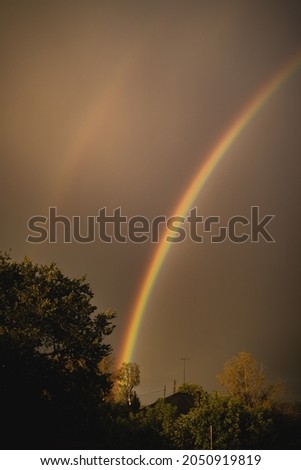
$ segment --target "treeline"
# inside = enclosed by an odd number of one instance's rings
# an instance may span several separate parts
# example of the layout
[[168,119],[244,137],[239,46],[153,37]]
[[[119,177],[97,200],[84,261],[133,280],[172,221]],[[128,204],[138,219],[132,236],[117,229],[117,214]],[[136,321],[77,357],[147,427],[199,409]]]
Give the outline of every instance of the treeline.
[[176,449],[246,449],[300,449],[301,441],[301,435],[300,431],[301,417],[294,409],[294,405],[290,411],[283,410],[278,406],[268,407],[264,406],[248,407],[239,400],[221,395],[215,392],[211,393],[203,392],[201,401],[197,400],[188,412],[180,414],[177,407],[161,399],[153,406],[146,408],[131,418],[127,425],[131,430],[135,429],[138,443],[144,446],[137,448]]
[[2,449],[209,449],[237,449],[300,448],[300,413],[293,408],[281,406],[281,383],[268,384],[263,376],[262,369],[248,353],[241,353],[226,364],[220,380],[224,388],[224,394],[208,393],[197,385],[182,386],[176,394],[142,409],[134,388],[139,384],[140,372],[137,364],[124,364],[119,371],[113,372],[110,363],[112,350],[104,339],[113,332],[115,313],[112,309],[99,312],[92,303],[93,294],[85,278],[71,278],[64,276],[56,265],[37,265],[27,258],[20,262],[13,261],[8,253],[1,253],[0,258],[0,407],[2,431]]

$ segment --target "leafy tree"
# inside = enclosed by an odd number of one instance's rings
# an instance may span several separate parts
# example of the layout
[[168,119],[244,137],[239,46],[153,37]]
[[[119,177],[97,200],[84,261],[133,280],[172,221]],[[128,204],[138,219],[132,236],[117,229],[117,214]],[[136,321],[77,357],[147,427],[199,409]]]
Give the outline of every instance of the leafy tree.
[[[130,363],[123,363],[120,369],[117,373],[117,378],[115,388],[115,398],[117,402],[130,405],[132,404],[134,398],[133,389],[140,384],[140,370],[138,364],[128,362]],[[135,401],[137,400],[137,396],[135,396]]]
[[141,411],[137,419],[140,424],[142,429],[146,430],[147,429],[149,433],[149,438],[153,437],[148,444],[149,448],[165,449],[172,448],[171,436],[177,413],[177,408],[169,403],[166,403],[164,399],[159,399],[155,404],[147,407]]
[[234,401],[220,396],[216,393],[211,394],[207,394],[202,401],[201,405],[192,409],[188,414],[179,416],[174,425],[171,438],[176,448],[181,449],[210,449],[210,425],[213,429],[213,437],[214,443],[213,447],[216,449],[232,449],[239,448],[239,436],[240,432],[239,425],[239,405]]
[[110,374],[101,372],[99,365],[101,360],[110,353],[111,347],[104,343],[104,337],[110,334],[114,327],[112,323],[115,313],[110,310],[98,313],[92,303],[93,294],[85,278],[71,278],[64,276],[56,265],[39,265],[26,258],[21,262],[14,262],[8,254],[0,253],[0,380],[2,385],[0,390],[1,416],[14,437],[24,434],[24,429],[29,421],[36,424],[38,438],[44,433],[39,433],[38,428],[44,429],[47,421],[48,437],[59,439],[63,433],[71,435],[79,429],[83,430],[90,418],[94,419],[96,409],[110,389],[111,385]]
[[224,388],[227,394],[232,397],[237,399],[247,406],[255,406],[264,404],[268,406],[280,399],[283,393],[283,388],[280,381],[270,385],[266,380],[263,371],[263,366],[256,361],[248,352],[240,352],[239,354],[225,363],[223,373],[218,376],[219,381]]
[[275,412],[264,404],[259,404],[252,407],[241,405],[240,414],[240,424],[239,422],[240,430],[240,449],[260,449],[273,448],[278,432],[275,421]]
[[169,438],[175,447],[179,449],[210,449],[211,444],[210,439],[210,428],[212,425],[212,438],[213,449],[244,449],[273,448],[274,439],[276,435],[276,429],[273,417],[273,411],[261,405],[251,408],[245,405],[236,399],[219,395],[215,392],[205,396],[200,405],[192,409],[189,413],[181,415],[176,419],[170,433]]

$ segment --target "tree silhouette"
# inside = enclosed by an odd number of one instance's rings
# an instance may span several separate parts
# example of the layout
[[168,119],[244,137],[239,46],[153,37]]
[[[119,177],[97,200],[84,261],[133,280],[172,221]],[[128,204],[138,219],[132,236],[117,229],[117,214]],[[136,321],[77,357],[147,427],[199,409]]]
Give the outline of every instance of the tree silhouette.
[[19,441],[25,448],[26,432],[30,421],[36,431],[35,438],[43,442],[50,439],[56,443],[60,438],[77,439],[76,435],[83,433],[85,428],[111,387],[110,374],[101,372],[99,365],[101,360],[110,353],[111,347],[103,342],[105,336],[110,335],[114,327],[112,323],[115,313],[110,310],[98,313],[92,303],[93,294],[84,277],[72,279],[64,275],[55,264],[48,265],[37,265],[27,258],[20,262],[14,262],[8,254],[0,253],[0,351],[1,355],[0,372],[0,397],[2,422],[6,427],[7,445],[12,445],[10,438]]

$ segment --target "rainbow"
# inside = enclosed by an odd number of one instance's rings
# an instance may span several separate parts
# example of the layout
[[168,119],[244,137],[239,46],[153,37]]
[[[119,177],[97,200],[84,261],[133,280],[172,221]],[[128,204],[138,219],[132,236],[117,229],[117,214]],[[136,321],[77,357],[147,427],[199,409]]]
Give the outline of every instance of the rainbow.
[[[255,95],[247,104],[235,120],[233,121],[208,155],[182,196],[173,213],[178,216],[185,216],[199,193],[202,189],[218,164],[234,142],[245,128],[278,89],[297,69],[301,63],[301,54],[299,52],[274,75]],[[130,362],[132,358],[139,330],[140,329],[146,306],[154,287],[157,278],[171,246],[172,245],[165,240],[169,233],[167,228],[148,266],[136,299],[125,336],[124,342],[121,349],[120,362]]]

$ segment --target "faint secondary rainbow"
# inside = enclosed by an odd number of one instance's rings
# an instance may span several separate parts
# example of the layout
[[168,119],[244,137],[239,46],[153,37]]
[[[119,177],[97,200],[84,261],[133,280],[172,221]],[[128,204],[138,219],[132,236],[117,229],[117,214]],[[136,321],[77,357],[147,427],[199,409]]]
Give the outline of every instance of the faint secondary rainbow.
[[[182,216],[186,215],[197,196],[216,167],[233,143],[245,128],[277,90],[292,74],[298,67],[301,63],[301,53],[298,53],[265,84],[246,105],[238,116],[230,125],[209,154],[184,193],[174,211],[172,215]],[[123,362],[131,362],[139,330],[147,304],[159,273],[171,246],[166,240],[168,233],[167,228],[148,266],[136,299],[128,328],[125,335],[125,339],[122,348],[120,358],[120,364]]]

